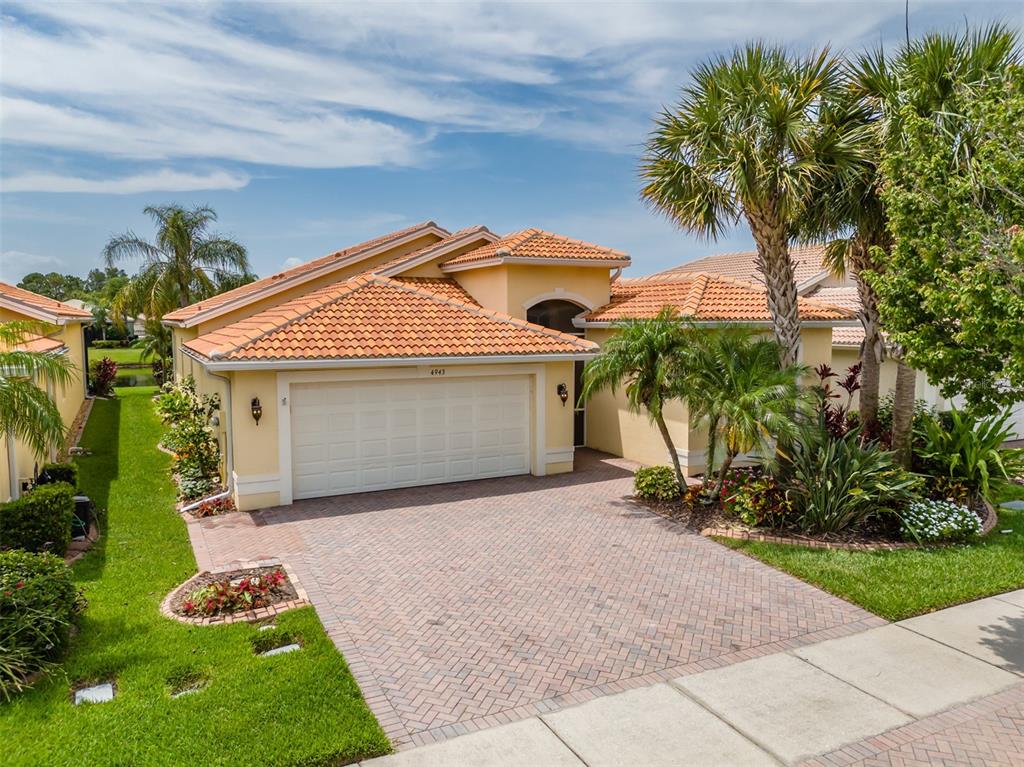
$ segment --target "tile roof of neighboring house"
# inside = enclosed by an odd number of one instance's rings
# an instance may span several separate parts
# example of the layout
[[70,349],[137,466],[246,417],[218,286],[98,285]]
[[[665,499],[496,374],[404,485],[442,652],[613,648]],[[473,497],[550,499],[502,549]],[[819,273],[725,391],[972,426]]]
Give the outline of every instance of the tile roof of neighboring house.
[[15,348],[22,351],[41,353],[54,352],[67,348],[61,340],[51,338],[43,335],[31,335],[25,337]]
[[265,292],[271,292],[280,282],[312,273],[335,262],[343,261],[375,248],[385,245],[421,231],[436,230],[446,236],[450,234],[431,221],[416,224],[346,248],[261,279],[164,315],[164,320],[175,322],[187,321],[195,316],[217,308],[235,300],[253,297]]
[[530,228],[508,235],[496,241],[458,256],[442,264],[442,271],[471,265],[522,261],[531,262],[549,260],[606,263],[610,266],[629,264],[630,258],[623,252],[534,228]]
[[402,281],[374,275],[363,275],[323,288],[186,342],[184,346],[204,357],[215,361],[261,361],[413,358],[518,355],[575,354],[596,352],[597,345],[587,340],[548,329],[486,309],[457,297],[451,284],[442,280]]
[[454,279],[446,278],[420,277],[406,277],[401,275],[390,279],[396,282],[409,285],[415,288],[448,298],[454,299],[470,305],[479,306],[478,302]]
[[[680,275],[676,278],[656,282],[649,279],[623,280],[613,283],[610,303],[583,315],[582,319],[586,323],[648,318],[654,317],[666,306],[673,306],[681,314],[698,321],[764,322],[770,320],[766,292],[762,286],[733,278],[699,273]],[[854,312],[807,298],[798,298],[798,305],[801,319],[805,321],[839,321],[855,319]]]
[[31,316],[40,315],[45,321],[57,323],[67,320],[93,320],[90,312],[71,306],[67,304],[0,281],[0,300],[14,309],[28,312]]
[[[763,279],[756,267],[755,260],[757,255],[757,251],[742,251],[709,256],[639,279],[659,281],[675,277],[681,274],[698,272],[728,276],[763,284]],[[798,285],[824,272],[825,268],[822,263],[824,244],[791,246],[790,255],[794,265],[794,276]]]
[[440,240],[410,253],[405,254],[370,269],[367,273],[382,274],[389,276],[399,273],[403,266],[414,264],[425,257],[428,261],[430,254],[441,251],[447,247],[455,245],[453,249],[470,244],[478,239],[498,239],[485,225],[474,225],[454,232]]
[[[818,287],[807,293],[806,297],[849,309],[855,313],[859,312],[861,305],[856,286],[839,286],[837,287]],[[859,347],[863,341],[864,337],[863,326],[834,328],[832,336],[834,346]]]
[[855,347],[859,348],[863,342],[865,337],[864,327],[858,326],[856,327],[841,327],[833,328],[832,335],[832,340],[833,346]]

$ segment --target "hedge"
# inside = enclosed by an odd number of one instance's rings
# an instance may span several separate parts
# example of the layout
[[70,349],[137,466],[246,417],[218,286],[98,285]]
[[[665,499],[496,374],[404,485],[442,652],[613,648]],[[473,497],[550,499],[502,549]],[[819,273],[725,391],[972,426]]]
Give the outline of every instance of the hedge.
[[60,656],[65,648],[74,616],[86,606],[81,593],[73,584],[70,570],[59,557],[48,553],[36,554],[24,551],[2,551],[0,555],[0,698],[7,698],[22,687],[26,678]]
[[0,506],[0,548],[21,549],[32,552],[48,551],[63,557],[70,542],[71,536],[75,489],[69,484],[60,482],[38,486],[20,498]]
[[57,483],[61,482],[66,483],[77,489],[79,485],[78,480],[79,475],[77,465],[70,463],[46,463],[42,468],[37,479],[37,485],[41,485]]

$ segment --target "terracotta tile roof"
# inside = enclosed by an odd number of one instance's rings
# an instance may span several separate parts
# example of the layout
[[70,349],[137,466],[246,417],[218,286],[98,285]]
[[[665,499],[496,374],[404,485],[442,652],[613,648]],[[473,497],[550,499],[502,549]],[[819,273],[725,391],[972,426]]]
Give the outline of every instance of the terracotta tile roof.
[[809,298],[833,305],[849,309],[857,313],[860,309],[861,305],[856,286],[817,287],[804,295]]
[[534,228],[530,228],[508,235],[497,241],[460,255],[442,264],[442,269],[494,261],[498,262],[545,259],[591,262],[607,262],[611,265],[629,263],[629,256],[623,252]]
[[[665,306],[675,307],[681,314],[698,321],[764,322],[770,320],[765,289],[761,286],[729,277],[696,273],[658,282],[647,279],[623,280],[613,283],[610,303],[584,315],[584,322],[610,322],[626,319],[654,318]],[[801,320],[849,320],[855,318],[854,312],[806,298],[799,298],[798,303]]]
[[[659,281],[679,276],[685,273],[699,272],[734,277],[763,285],[763,279],[755,265],[757,251],[743,251],[715,255],[704,257],[640,279]],[[794,264],[794,275],[798,285],[826,271],[822,261],[824,250],[824,244],[792,246],[789,251]]]
[[859,348],[864,341],[865,333],[861,325],[856,327],[841,327],[833,328],[832,335],[832,340],[833,346],[855,347]]
[[47,315],[47,321],[54,321],[70,319],[92,320],[92,316],[90,312],[69,305],[63,302],[40,295],[4,282],[0,282],[0,299],[5,299],[16,308],[20,306]]
[[32,335],[24,337],[23,341],[15,347],[19,350],[40,353],[55,352],[66,348],[65,344],[60,340],[51,338],[43,335]]
[[444,298],[454,299],[473,306],[479,306],[478,302],[454,279],[446,278],[408,277],[398,276],[390,279],[396,282],[409,285],[423,292],[428,292]]
[[457,231],[439,241],[376,266],[366,273],[381,274],[392,276],[399,273],[403,265],[416,263],[419,259],[452,244],[462,241],[463,245],[472,244],[475,235],[482,237],[495,237],[486,226],[480,225],[474,225]]
[[346,248],[277,273],[166,314],[163,319],[175,322],[186,321],[199,314],[216,308],[230,302],[269,291],[282,281],[313,272],[334,262],[343,261],[358,254],[400,239],[421,230],[432,227],[448,233],[431,221],[416,224]]
[[185,346],[208,359],[230,361],[355,359],[560,354],[595,353],[597,345],[587,340],[534,325],[462,300],[447,281],[427,280],[422,284],[372,275],[363,275],[316,291],[187,342]]

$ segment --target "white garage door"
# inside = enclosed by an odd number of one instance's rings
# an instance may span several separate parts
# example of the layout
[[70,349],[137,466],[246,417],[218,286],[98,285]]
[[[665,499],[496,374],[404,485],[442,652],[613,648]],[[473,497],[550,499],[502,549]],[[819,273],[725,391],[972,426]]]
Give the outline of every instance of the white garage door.
[[340,383],[292,384],[291,390],[293,498],[297,499],[528,473],[530,468],[530,412],[527,376]]

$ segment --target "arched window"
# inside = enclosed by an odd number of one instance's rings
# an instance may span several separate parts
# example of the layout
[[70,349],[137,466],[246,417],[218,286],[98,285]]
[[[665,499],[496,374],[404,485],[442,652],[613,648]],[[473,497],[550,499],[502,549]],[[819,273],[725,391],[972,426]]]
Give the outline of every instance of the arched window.
[[557,299],[543,301],[527,309],[527,320],[532,323],[574,335],[582,335],[583,331],[572,324],[573,318],[586,310],[586,308],[570,301]]
[[[575,327],[572,322],[573,318],[586,311],[586,308],[570,301],[559,299],[541,301],[527,310],[527,320],[532,323],[573,335],[584,336],[583,329]],[[581,446],[585,444],[585,409],[578,400],[582,387],[583,362],[577,361],[574,365],[574,377],[572,393],[572,402],[574,410],[574,446]]]

